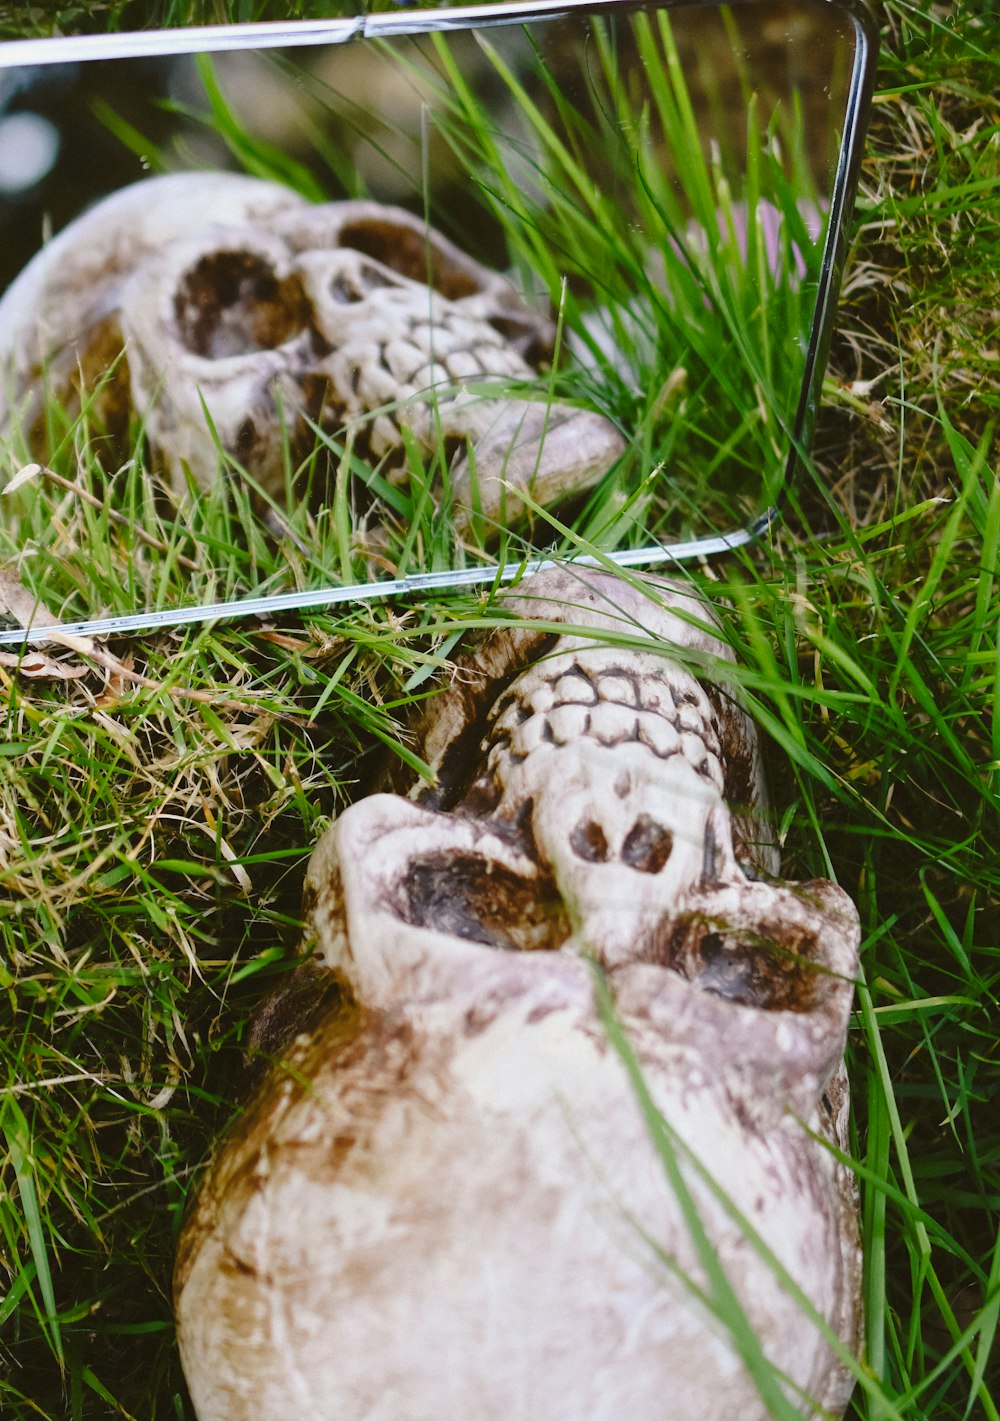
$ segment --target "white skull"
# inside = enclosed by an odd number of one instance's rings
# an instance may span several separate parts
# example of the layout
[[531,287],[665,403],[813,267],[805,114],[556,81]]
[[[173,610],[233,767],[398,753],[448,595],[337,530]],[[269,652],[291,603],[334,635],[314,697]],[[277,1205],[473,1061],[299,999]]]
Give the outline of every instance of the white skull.
[[272,495],[283,490],[286,439],[297,461],[315,445],[314,424],[335,435],[352,428],[355,455],[384,463],[383,472],[398,482],[406,477],[403,429],[411,431],[425,455],[443,445],[462,527],[474,505],[490,520],[516,513],[520,489],[544,504],[592,485],[622,453],[625,441],[609,421],[591,412],[516,397],[551,352],[552,324],[523,303],[509,283],[404,210],[361,201],[313,205],[278,185],[226,174],[181,174],[147,180],[108,199],[66,229],[31,263],[0,303],[0,363],[10,364],[15,398],[28,397],[22,424],[36,425],[42,368],[64,399],[74,385],[94,386],[124,347],[126,360],[97,405],[113,430],[121,433],[131,407],[143,413],[148,438],[179,491],[185,487],[185,465],[202,484],[212,476],[220,445]]
[[595,1007],[594,962],[601,966],[713,1253],[801,1415],[844,1410],[851,1381],[794,1288],[850,1349],[858,1346],[860,1266],[852,1178],[822,1142],[845,1146],[847,1101],[842,1055],[858,949],[857,913],[833,884],[772,881],[773,845],[755,838],[763,795],[752,726],[730,700],[661,652],[723,656],[703,605],[665,582],[642,590],[601,574],[536,576],[509,605],[522,616],[597,629],[598,638],[528,627],[495,633],[430,709],[422,743],[439,783],[408,798],[379,793],[347,809],[316,848],[307,877],[306,910],[323,959],[353,1004],[300,1034],[217,1159],[183,1237],[175,1282],[181,1353],[200,1421],[300,1414],[388,1421],[542,1418],[546,1421],[763,1421],[771,1414],[711,1302],[713,1286],[623,1064]]

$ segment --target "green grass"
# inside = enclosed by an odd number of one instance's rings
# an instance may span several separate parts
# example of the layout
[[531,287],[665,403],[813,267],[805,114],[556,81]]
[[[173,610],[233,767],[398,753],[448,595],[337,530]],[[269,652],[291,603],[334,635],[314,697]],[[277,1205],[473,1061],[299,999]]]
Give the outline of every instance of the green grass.
[[[850,1415],[938,1421],[997,1416],[1000,1388],[994,1342],[1000,1302],[1000,1137],[997,998],[1000,985],[1000,713],[997,709],[1000,513],[996,468],[1000,149],[1000,30],[989,6],[971,1],[933,12],[893,0],[880,11],[886,42],[854,244],[816,445],[816,470],[768,547],[694,573],[718,604],[749,702],[766,736],[786,873],[836,877],[862,912],[864,979],[848,1045],[865,1252],[866,1356]],[[181,1212],[199,1166],[239,1101],[242,1037],[254,1006],[294,959],[304,861],[327,819],[351,799],[409,701],[429,690],[482,602],[468,595],[143,639],[75,681],[32,680],[1,664],[5,732],[0,747],[0,1071],[0,1413],[6,1418],[191,1417],[174,1351],[168,1281]],[[178,514],[126,469],[113,505],[162,546],[141,545],[101,507],[53,485],[47,519],[19,494],[34,543],[24,576],[55,590],[64,615],[122,601],[222,595],[268,579],[318,580],[317,564],[286,542],[279,561],[234,485]],[[325,577],[346,572],[340,512],[327,530],[298,515]],[[104,486],[86,441],[67,448],[60,472],[96,497]],[[124,13],[95,9],[77,19],[99,28]],[[217,18],[213,12],[171,10],[167,19]]]

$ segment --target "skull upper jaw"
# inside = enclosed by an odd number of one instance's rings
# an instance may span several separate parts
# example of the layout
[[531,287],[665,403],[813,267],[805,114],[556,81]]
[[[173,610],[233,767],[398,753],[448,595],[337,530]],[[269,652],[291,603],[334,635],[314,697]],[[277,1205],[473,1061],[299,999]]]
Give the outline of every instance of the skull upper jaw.
[[666,901],[648,890],[653,875],[630,870],[625,879],[633,900],[624,903],[621,871],[605,892],[595,875],[582,902],[571,878],[524,852],[516,835],[383,795],[370,797],[344,813],[315,850],[305,890],[310,930],[328,967],[343,977],[357,1000],[375,1010],[421,1013],[444,1002],[473,1012],[486,999],[540,997],[561,1002],[594,1028],[593,968],[604,968],[624,1016],[672,1052],[690,1049],[719,1062],[720,1072],[758,1082],[747,1094],[754,1111],[773,1120],[787,1108],[809,1119],[842,1057],[857,964],[858,918],[847,897],[831,884],[771,884],[747,880],[734,861],[720,863],[725,848],[718,846],[714,879],[698,878]]

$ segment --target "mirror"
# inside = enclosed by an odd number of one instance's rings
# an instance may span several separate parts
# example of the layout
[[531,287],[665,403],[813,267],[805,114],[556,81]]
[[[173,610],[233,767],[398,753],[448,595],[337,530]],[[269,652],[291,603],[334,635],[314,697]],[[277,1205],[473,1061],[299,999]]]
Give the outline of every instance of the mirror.
[[866,16],[830,0],[749,0],[729,6],[618,3],[404,12],[353,20],[13,44],[0,50],[0,322],[1,562],[17,561],[24,586],[54,615],[83,629],[119,630],[230,614],[229,602],[263,610],[510,577],[532,559],[583,555],[643,566],[738,546],[765,525],[807,441],[835,293],[842,225],[856,170],[874,54]]

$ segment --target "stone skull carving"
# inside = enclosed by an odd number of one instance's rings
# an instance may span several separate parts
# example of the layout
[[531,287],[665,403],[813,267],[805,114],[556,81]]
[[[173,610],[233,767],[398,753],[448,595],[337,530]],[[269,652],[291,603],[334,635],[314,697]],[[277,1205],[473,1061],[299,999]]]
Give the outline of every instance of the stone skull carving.
[[770,1414],[712,1304],[713,1288],[617,1051],[595,1006],[595,965],[602,969],[708,1240],[761,1344],[802,1416],[843,1412],[852,1380],[786,1283],[786,1274],[849,1349],[858,1345],[860,1265],[852,1179],[822,1142],[845,1144],[847,1098],[842,1056],[858,948],[858,918],[846,895],[826,881],[794,885],[774,879],[775,849],[761,830],[762,783],[752,725],[719,687],[699,681],[682,662],[724,654],[705,607],[677,587],[554,570],[528,580],[508,605],[528,622],[490,635],[430,706],[422,738],[438,784],[364,798],[341,815],[315,850],[307,876],[306,911],[324,973],[345,995],[296,1037],[216,1159],[183,1235],[175,1279],[181,1354],[200,1421],[300,1415],[373,1421],[543,1421],[764,1421]]
[[0,423],[10,429],[13,413],[43,456],[42,382],[70,403],[99,385],[95,408],[113,434],[124,435],[132,408],[142,413],[149,442],[179,491],[185,487],[185,467],[204,485],[216,467],[220,445],[271,495],[282,495],[287,441],[297,462],[316,445],[316,427],[341,437],[351,428],[354,453],[399,483],[407,478],[403,430],[411,432],[424,454],[443,447],[459,527],[476,507],[490,520],[516,514],[521,490],[545,505],[592,485],[624,451],[624,440],[611,422],[596,413],[519,395],[553,351],[550,320],[527,306],[509,283],[404,210],[361,200],[314,205],[279,185],[225,173],[188,173],[148,179],[99,203],[44,248],[0,301],[0,365],[6,368]]

